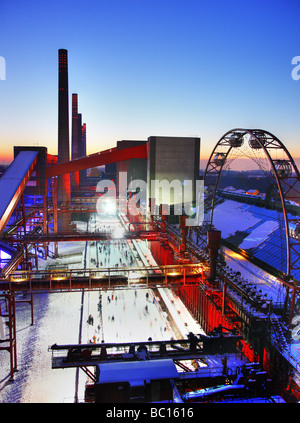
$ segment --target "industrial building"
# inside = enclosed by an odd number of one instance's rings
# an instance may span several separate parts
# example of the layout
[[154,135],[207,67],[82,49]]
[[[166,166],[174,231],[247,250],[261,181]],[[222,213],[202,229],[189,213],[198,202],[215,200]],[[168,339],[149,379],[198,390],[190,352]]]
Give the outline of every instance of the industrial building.
[[[146,141],[122,140],[110,149],[86,156],[86,127],[78,110],[78,94],[72,94],[72,134],[69,138],[68,81],[68,51],[59,49],[58,122],[58,156],[49,155],[46,147],[14,147],[14,160],[0,179],[2,198],[0,211],[1,275],[0,282],[2,338],[0,348],[9,354],[10,377],[13,381],[17,367],[18,334],[16,330],[16,311],[19,293],[26,293],[33,324],[34,294],[54,294],[80,292],[98,296],[95,306],[99,313],[99,332],[105,324],[110,325],[125,308],[124,292],[146,292],[146,305],[139,314],[154,325],[148,313],[151,306],[158,314],[154,321],[164,318],[165,331],[160,327],[161,339],[105,341],[94,333],[95,341],[61,344],[54,343],[51,347],[53,373],[63,368],[81,369],[86,375],[85,400],[95,402],[284,402],[295,402],[300,400],[298,340],[294,324],[299,312],[299,213],[292,214],[286,202],[293,200],[298,211],[299,203],[299,172],[283,144],[266,130],[234,129],[225,134],[213,150],[204,175],[204,184],[210,181],[203,204],[205,219],[201,225],[193,226],[186,224],[200,205],[196,187],[199,179],[200,138],[186,137],[149,136]],[[256,195],[243,196],[243,203],[231,199],[229,191],[218,191],[219,178],[231,150],[239,148],[249,137],[249,148],[266,151],[268,147],[286,152],[287,160],[280,162],[270,159],[270,165],[280,193],[280,218],[270,211],[265,202],[261,208],[251,203],[258,200]],[[103,195],[85,173],[88,168],[105,166],[105,176],[117,186],[116,209],[102,214],[96,209]],[[136,179],[145,183],[144,204],[139,200],[136,213],[132,215],[127,205],[139,198],[139,191],[128,189],[129,184]],[[76,247],[71,260],[60,261],[59,243],[67,243]],[[104,317],[112,301],[117,305],[116,297],[124,299],[124,309]],[[151,181],[167,181],[170,195],[166,196]],[[277,249],[286,253],[284,263],[279,261],[279,251],[270,256],[269,240]],[[239,226],[229,228],[226,213],[238,216]],[[237,265],[247,262],[247,278]],[[164,339],[168,324],[172,330],[172,338]],[[128,181],[125,187],[120,185],[121,176],[124,172]],[[185,189],[189,208],[183,206]],[[261,239],[253,239],[259,226]],[[118,258],[112,267],[112,255]],[[40,268],[41,259],[48,265]],[[174,309],[174,303],[185,307]],[[197,325],[187,332],[188,325]],[[103,304],[104,292],[108,303]],[[284,237],[278,232],[281,227]]]

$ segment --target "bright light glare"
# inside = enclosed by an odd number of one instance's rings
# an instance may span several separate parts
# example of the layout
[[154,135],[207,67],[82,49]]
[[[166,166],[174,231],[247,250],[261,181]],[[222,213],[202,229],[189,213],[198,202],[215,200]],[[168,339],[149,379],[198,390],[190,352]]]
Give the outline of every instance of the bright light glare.
[[135,280],[133,281],[139,280],[140,276],[140,274],[136,272],[131,271],[130,273],[129,271],[129,276],[127,277],[131,280]]
[[111,215],[117,214],[116,213],[116,205],[114,201],[113,201],[107,200],[109,201],[106,201],[103,208],[105,213]]
[[123,229],[118,227],[119,228],[117,228],[113,231],[112,236],[114,238],[122,238],[124,235],[124,231]]

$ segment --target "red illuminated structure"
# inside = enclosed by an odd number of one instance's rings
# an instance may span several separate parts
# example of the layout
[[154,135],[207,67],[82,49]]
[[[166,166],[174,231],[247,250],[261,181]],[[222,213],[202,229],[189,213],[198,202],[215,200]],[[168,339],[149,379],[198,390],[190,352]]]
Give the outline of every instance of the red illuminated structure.
[[[164,272],[158,274],[148,275],[139,282],[156,286],[157,283],[173,286],[177,294],[208,334],[220,325],[230,330],[235,330],[243,335],[242,348],[247,357],[253,361],[258,361],[273,372],[273,363],[284,363],[279,349],[274,348],[269,338],[270,331],[278,332],[277,327],[280,323],[279,319],[270,321],[268,312],[269,308],[262,308],[258,294],[249,293],[246,288],[237,282],[237,277],[218,267],[217,256],[220,240],[220,232],[209,230],[206,251],[197,252],[197,246],[190,242],[185,216],[180,216],[180,224],[177,231],[169,225],[163,211],[163,205],[160,205],[157,215],[148,217],[155,228],[151,232],[147,230],[148,221],[143,217],[128,221],[129,228],[136,227],[135,234],[129,234],[133,238],[142,235],[138,230],[145,231],[144,237],[149,240],[153,256]],[[74,211],[74,204],[57,204],[56,197],[58,177],[86,170],[93,167],[135,159],[148,159],[148,144],[144,143],[133,147],[120,149],[114,148],[88,156],[73,158],[64,162],[60,160],[56,163],[54,157],[47,154],[44,180],[51,178],[53,208],[47,204],[46,194],[44,194],[44,203],[41,207],[44,233],[26,234],[25,209],[19,226],[24,225],[24,233],[20,231],[20,237],[14,239],[15,245],[19,242],[36,245],[54,241],[78,240],[87,239],[104,239],[104,235],[99,233],[92,234],[68,234],[66,229],[57,231],[57,213],[60,213],[61,219]],[[23,289],[31,291],[39,282],[39,290],[45,286],[47,290],[64,289],[68,290],[85,288],[90,289],[114,286],[114,284],[129,285],[128,279],[112,278],[109,273],[107,278],[98,278],[94,270],[86,273],[70,271],[47,271],[42,279],[42,271],[37,272],[36,280],[30,269],[23,269],[19,274],[11,275],[3,281],[3,289],[10,289],[14,286],[19,290]],[[293,292],[290,316],[292,317],[298,288],[291,283],[283,282],[286,287]],[[188,263],[196,263],[199,267],[199,273],[188,274]],[[48,221],[53,215],[54,235],[48,233]],[[37,164],[34,156],[25,170],[33,171]],[[286,386],[288,382],[287,371],[284,375],[284,380],[275,382]],[[21,175],[20,188],[28,181]],[[236,294],[241,297],[240,303],[236,299]],[[13,201],[14,208],[17,203],[16,196]],[[12,344],[14,340],[13,333],[10,337]],[[262,306],[271,306],[266,301]],[[82,130],[85,126],[78,123]],[[13,315],[9,319],[13,321]]]
[[218,254],[218,250],[220,249],[221,245],[221,231],[212,229],[207,232],[207,234],[208,246],[210,258],[210,280],[212,283],[215,279],[216,275],[216,271]]
[[[79,129],[78,112],[78,95],[74,93],[72,95],[72,149],[71,154],[72,160],[77,159],[79,156],[79,141],[81,138],[81,126]],[[76,191],[80,190],[79,189],[79,172],[74,172],[72,175],[72,188]],[[80,128],[80,133],[79,131]]]
[[128,160],[134,158],[147,158],[147,144],[143,144],[141,145],[121,150],[114,148],[97,153],[84,157],[74,160],[65,162],[65,163],[60,162],[56,165],[47,167],[46,172],[46,177],[49,178],[55,176],[63,175],[77,171],[88,169],[94,167],[116,162],[124,160]]

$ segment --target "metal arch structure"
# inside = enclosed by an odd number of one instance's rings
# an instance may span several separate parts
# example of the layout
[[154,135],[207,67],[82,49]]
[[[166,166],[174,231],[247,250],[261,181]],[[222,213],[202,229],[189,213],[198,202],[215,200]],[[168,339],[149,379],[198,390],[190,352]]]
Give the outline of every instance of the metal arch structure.
[[[276,181],[280,197],[284,219],[285,227],[286,265],[285,279],[290,281],[292,270],[300,269],[300,256],[298,246],[300,246],[300,233],[300,219],[291,219],[287,213],[286,200],[292,200],[300,204],[300,176],[299,171],[291,155],[282,142],[270,132],[260,129],[245,129],[237,128],[229,131],[220,138],[213,150],[208,161],[204,174],[204,185],[209,175],[212,181],[210,193],[209,197],[211,201],[209,205],[210,211],[209,225],[212,226],[216,194],[221,173],[232,149],[241,147],[244,141],[244,136],[248,134],[250,147],[256,150],[261,149],[265,154],[270,166],[270,170]],[[272,158],[274,151],[281,153],[286,157],[280,160]],[[296,258],[292,261],[291,254],[293,250]]]

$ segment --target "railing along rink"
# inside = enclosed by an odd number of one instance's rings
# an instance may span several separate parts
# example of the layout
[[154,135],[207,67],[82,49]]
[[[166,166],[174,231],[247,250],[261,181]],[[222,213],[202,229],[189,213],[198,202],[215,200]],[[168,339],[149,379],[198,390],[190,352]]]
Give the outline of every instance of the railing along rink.
[[15,271],[9,274],[8,278],[0,280],[0,290],[33,292],[44,291],[54,292],[61,291],[72,291],[85,289],[89,290],[102,288],[107,289],[122,288],[126,289],[131,288],[149,288],[159,286],[163,286],[192,284],[203,282],[204,274],[202,264],[199,263],[195,264],[168,265],[160,266],[128,267],[112,267],[97,269],[68,269],[24,270]]

